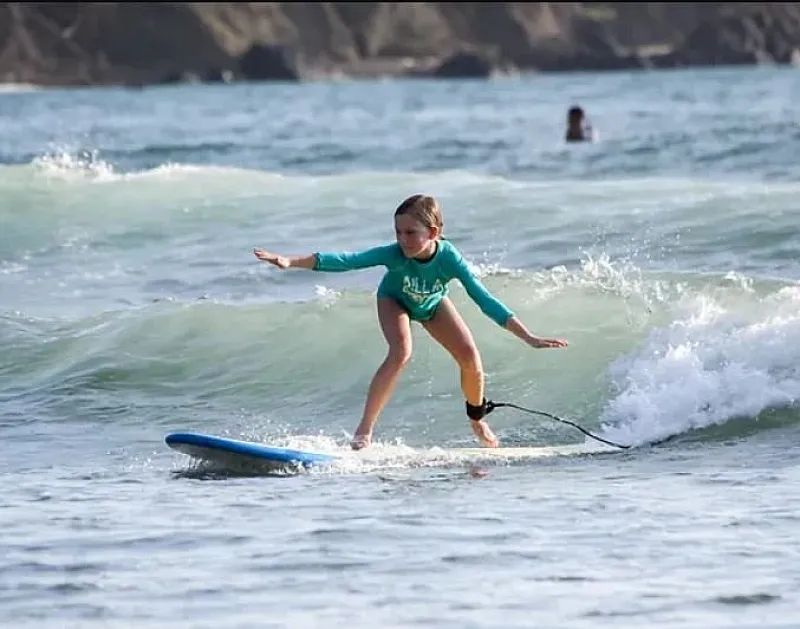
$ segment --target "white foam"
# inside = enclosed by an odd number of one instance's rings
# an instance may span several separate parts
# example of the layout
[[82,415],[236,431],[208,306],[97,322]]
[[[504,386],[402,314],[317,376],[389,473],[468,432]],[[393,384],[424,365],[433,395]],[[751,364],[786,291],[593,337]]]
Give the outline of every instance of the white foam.
[[43,91],[46,88],[34,84],[22,83],[0,83],[0,93],[23,93]]
[[703,295],[686,300],[684,316],[677,318],[667,327],[656,329],[635,354],[622,358],[612,365],[611,374],[619,393],[610,400],[603,415],[606,433],[610,438],[628,443],[646,443],[696,429],[724,423],[733,418],[754,417],[766,409],[794,405],[800,396],[800,287],[788,287],[748,306],[742,303],[732,304]]
[[231,185],[230,177],[257,177],[262,180],[265,178],[284,181],[287,177],[279,173],[263,171],[257,171],[234,167],[207,165],[184,164],[171,162],[167,162],[151,169],[121,174],[118,178],[122,180],[132,180],[149,179],[165,181],[202,177],[204,179],[217,177],[220,183]]
[[114,169],[110,164],[99,158],[97,151],[81,151],[74,153],[67,150],[59,150],[51,154],[47,154],[34,159],[32,164],[38,171],[50,177],[55,177],[66,179],[78,177],[82,179],[91,179],[96,180],[114,178]]
[[503,275],[510,276],[518,276],[522,275],[522,270],[510,268],[504,266],[498,262],[492,262],[478,263],[467,261],[467,266],[477,277],[482,278],[493,276],[499,276]]
[[322,300],[323,303],[328,304],[334,303],[336,301],[341,297],[341,292],[335,290],[335,289],[327,287],[323,285],[316,284],[314,287],[315,295]]
[[618,449],[594,443],[555,446],[483,448],[479,447],[445,447],[437,446],[413,448],[399,438],[389,441],[374,440],[369,448],[353,451],[348,444],[342,444],[324,435],[296,435],[268,439],[272,445],[333,455],[338,458],[333,464],[311,469],[313,473],[360,474],[378,471],[478,464],[500,464],[547,458],[611,452]]

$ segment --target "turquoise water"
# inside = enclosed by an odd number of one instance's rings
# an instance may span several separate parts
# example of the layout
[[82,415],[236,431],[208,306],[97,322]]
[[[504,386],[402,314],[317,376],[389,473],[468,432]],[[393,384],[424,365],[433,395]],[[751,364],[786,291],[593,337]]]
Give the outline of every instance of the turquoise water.
[[[404,81],[0,92],[0,472],[5,490],[0,503],[5,551],[0,559],[0,618],[13,627],[376,627],[790,627],[798,605],[797,517],[800,372],[800,131],[800,73],[784,68],[526,76],[487,83]],[[450,289],[482,350],[490,397],[557,414],[632,449],[612,454],[501,460],[444,456],[439,448],[473,446],[452,358],[415,327],[414,356],[377,428],[375,446],[360,458],[347,452],[369,379],[385,353],[373,304],[380,269],[330,275],[266,267],[251,256],[254,245],[287,253],[359,249],[393,239],[392,210],[416,191],[434,194],[443,205],[446,232],[493,290],[537,334],[567,338],[567,350],[532,351],[481,314],[457,283]],[[200,468],[162,442],[166,433],[187,430],[341,453],[348,463],[318,472],[276,476]],[[567,425],[500,408],[489,419],[505,446],[581,444],[585,436]],[[561,140],[567,107],[583,104],[600,136],[595,144],[566,146]]]

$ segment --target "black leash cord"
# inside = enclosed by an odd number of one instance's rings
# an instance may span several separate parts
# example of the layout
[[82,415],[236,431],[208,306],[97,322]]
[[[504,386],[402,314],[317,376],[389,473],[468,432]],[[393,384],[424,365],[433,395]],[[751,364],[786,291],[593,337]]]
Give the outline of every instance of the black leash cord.
[[567,420],[546,412],[527,408],[511,403],[487,401],[486,406],[486,412],[487,414],[496,408],[505,407],[513,408],[519,410],[532,414],[546,417],[558,422],[565,424],[577,429],[585,435],[602,443],[623,449],[627,449],[631,447],[630,445],[625,445],[610,441],[593,434],[574,422]]

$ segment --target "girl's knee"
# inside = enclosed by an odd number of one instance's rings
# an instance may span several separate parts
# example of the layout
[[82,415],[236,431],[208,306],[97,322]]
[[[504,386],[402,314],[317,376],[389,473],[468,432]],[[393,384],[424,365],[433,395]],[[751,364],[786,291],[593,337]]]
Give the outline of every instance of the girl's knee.
[[474,345],[465,345],[458,348],[453,352],[455,359],[462,370],[472,372],[482,372],[482,363],[480,355],[477,349]]
[[401,343],[390,347],[385,361],[397,369],[403,369],[410,361],[412,354],[412,348],[411,344]]

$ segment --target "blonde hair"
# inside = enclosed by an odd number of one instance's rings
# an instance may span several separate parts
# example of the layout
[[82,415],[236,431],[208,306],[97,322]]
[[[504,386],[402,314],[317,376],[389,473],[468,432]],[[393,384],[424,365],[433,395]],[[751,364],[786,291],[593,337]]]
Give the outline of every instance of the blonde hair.
[[408,215],[429,228],[438,228],[440,237],[443,230],[443,222],[442,213],[438,202],[434,197],[420,194],[416,194],[409,197],[402,202],[397,208],[395,212],[395,217],[401,215]]

